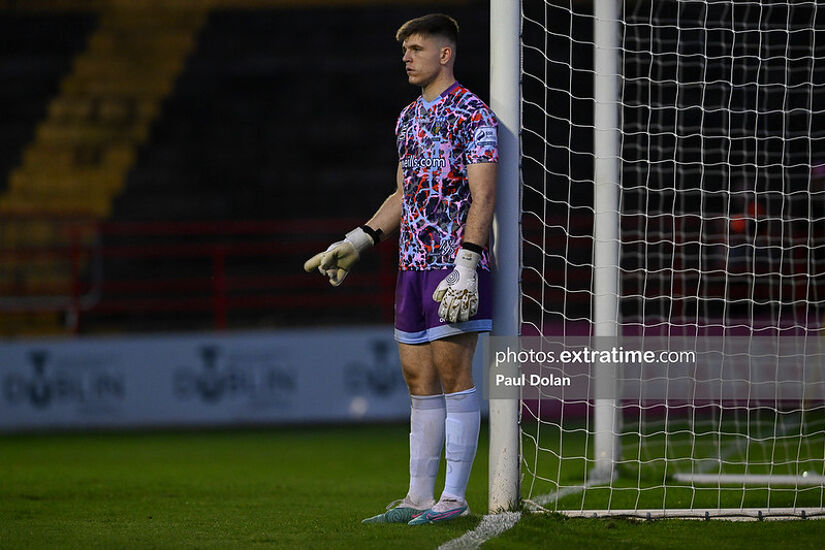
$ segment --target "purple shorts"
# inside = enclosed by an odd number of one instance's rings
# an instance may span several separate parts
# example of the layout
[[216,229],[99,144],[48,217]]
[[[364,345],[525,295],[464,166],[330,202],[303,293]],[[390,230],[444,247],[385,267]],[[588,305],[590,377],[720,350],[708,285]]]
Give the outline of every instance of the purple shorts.
[[479,304],[477,314],[468,321],[456,323],[447,323],[441,320],[438,314],[440,304],[434,301],[432,296],[437,286],[453,269],[419,271],[411,270],[400,270],[398,274],[395,297],[395,338],[398,342],[408,344],[419,344],[463,333],[476,332],[486,332],[492,330],[492,288],[490,271],[477,270],[479,289]]

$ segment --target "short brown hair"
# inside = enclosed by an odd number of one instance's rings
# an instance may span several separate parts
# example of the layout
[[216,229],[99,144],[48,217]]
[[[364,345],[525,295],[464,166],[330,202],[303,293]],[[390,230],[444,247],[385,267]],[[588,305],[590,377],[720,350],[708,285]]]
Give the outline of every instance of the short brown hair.
[[440,36],[446,38],[456,45],[458,44],[459,26],[455,19],[447,15],[439,13],[425,15],[412,19],[404,23],[398,30],[396,34],[396,38],[399,43],[403,43],[410,36],[414,34],[419,34],[433,36]]

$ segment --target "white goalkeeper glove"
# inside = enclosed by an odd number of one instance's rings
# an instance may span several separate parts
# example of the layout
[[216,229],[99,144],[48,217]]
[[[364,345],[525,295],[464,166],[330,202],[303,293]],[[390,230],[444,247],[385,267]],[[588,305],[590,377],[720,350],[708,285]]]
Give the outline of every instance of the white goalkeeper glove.
[[443,280],[438,285],[433,295],[433,300],[440,303],[438,313],[440,318],[447,322],[452,323],[465,321],[477,314],[479,297],[478,292],[478,282],[476,269],[481,257],[480,253],[461,248],[456,257],[454,270]]
[[359,260],[361,252],[373,246],[374,242],[372,237],[360,227],[344,235],[344,240],[333,243],[323,252],[317,254],[304,263],[305,272],[311,272],[316,269],[322,274],[328,277],[331,285],[338,286],[342,283],[353,266]]

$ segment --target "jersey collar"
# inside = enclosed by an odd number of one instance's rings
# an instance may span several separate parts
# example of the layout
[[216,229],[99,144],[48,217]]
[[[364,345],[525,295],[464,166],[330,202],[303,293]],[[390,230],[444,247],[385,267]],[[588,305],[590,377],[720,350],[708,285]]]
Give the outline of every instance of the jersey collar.
[[421,104],[425,110],[429,110],[435,105],[443,99],[447,97],[452,91],[459,87],[459,83],[456,81],[446,89],[437,97],[433,101],[429,102],[424,99],[422,94],[420,97]]

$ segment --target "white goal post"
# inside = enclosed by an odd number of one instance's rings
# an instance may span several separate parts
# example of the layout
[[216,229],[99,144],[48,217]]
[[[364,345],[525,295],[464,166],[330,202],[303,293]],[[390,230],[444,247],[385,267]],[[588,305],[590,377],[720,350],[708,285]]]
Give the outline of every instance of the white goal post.
[[[497,198],[493,224],[492,243],[496,266],[494,293],[495,316],[493,335],[519,335],[520,311],[521,228],[520,223],[521,196],[520,167],[520,39],[520,3],[512,0],[490,0],[490,41],[491,45],[490,66],[490,103],[499,120],[498,138],[500,159],[498,170]],[[505,399],[490,399],[489,511],[496,512],[511,510],[519,503],[519,469],[520,453],[518,427],[518,397],[513,396]]]
[[[549,350],[596,342],[662,351],[687,350],[695,353],[689,366],[658,363],[656,369],[625,363],[587,370],[584,393],[523,387],[490,394],[490,512],[509,510],[518,505],[572,515],[754,519],[825,517],[825,94],[815,92],[825,86],[825,11],[816,1],[764,0],[491,0],[491,106],[499,118],[500,166],[493,243],[496,265],[493,337],[520,337],[519,345]],[[547,365],[513,364],[509,372],[551,372]],[[485,389],[495,387],[491,366]]]

